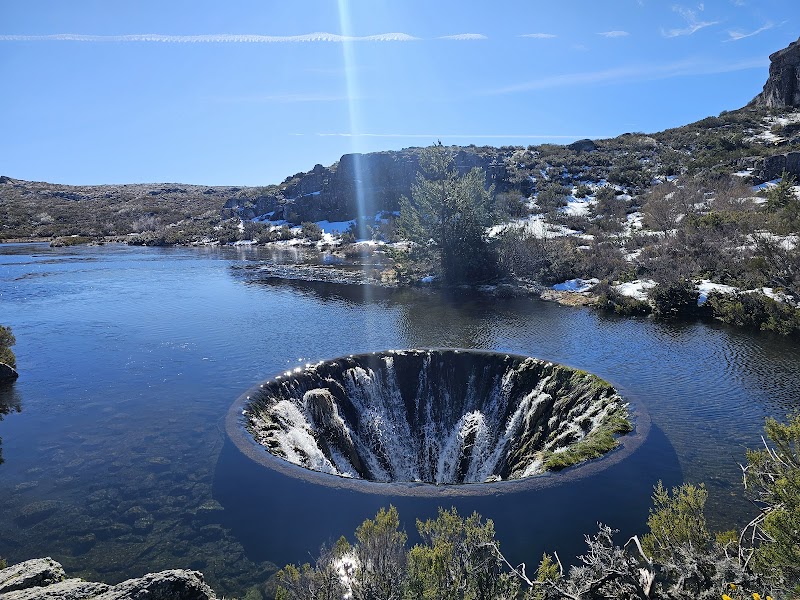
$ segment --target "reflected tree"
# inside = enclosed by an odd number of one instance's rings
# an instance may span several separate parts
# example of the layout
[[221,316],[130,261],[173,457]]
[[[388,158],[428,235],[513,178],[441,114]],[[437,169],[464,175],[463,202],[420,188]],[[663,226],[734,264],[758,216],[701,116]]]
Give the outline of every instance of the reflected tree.
[[[0,383],[0,421],[7,415],[13,412],[21,412],[21,400],[17,392],[15,391],[13,383]],[[0,465],[4,462],[1,445],[3,440],[0,437]]]

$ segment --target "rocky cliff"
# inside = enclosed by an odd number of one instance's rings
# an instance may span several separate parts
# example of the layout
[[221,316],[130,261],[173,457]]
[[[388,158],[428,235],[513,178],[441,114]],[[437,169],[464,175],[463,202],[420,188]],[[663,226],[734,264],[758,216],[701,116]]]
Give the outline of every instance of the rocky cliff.
[[[241,198],[232,198],[224,205],[223,217],[237,216],[247,220],[266,215],[273,221],[285,220],[295,223],[324,220],[337,221],[349,220],[361,215],[373,215],[379,212],[399,210],[400,196],[410,196],[419,165],[420,148],[410,148],[399,151],[389,151],[364,154],[346,154],[330,168],[317,164],[312,170],[289,177],[272,193],[264,195],[253,201]],[[494,184],[500,192],[507,187],[506,158],[512,153],[492,148],[489,153],[477,148],[454,148],[454,162],[457,169],[462,174],[477,166],[486,172],[486,186]]]
[[61,564],[49,558],[34,559],[0,570],[0,597],[4,600],[127,600],[139,599],[160,600],[216,600],[216,595],[204,581],[201,573],[195,571],[171,570],[148,574],[141,578],[131,579],[113,586],[102,583],[89,582],[76,578],[68,578]]
[[772,108],[800,107],[800,39],[785,48],[770,55],[770,66],[768,79],[763,90],[750,104]]

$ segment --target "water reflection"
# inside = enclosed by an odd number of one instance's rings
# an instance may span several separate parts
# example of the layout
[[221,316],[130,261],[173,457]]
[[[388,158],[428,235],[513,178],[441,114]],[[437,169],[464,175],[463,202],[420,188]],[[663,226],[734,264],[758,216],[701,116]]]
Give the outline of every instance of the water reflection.
[[[22,400],[17,390],[14,382],[0,382],[0,422],[7,415],[13,412],[19,413],[22,409]],[[4,462],[2,450],[2,438],[0,438],[0,465]]]
[[[228,443],[221,423],[234,398],[255,383],[300,364],[358,352],[425,346],[466,346],[531,355],[591,371],[610,381],[626,396],[647,406],[654,425],[646,449],[622,464],[551,502],[528,497],[480,499],[459,509],[478,510],[498,522],[498,538],[523,560],[536,561],[542,549],[557,549],[562,557],[582,551],[581,534],[595,530],[594,520],[641,532],[653,483],[662,477],[668,486],[686,480],[709,485],[709,520],[712,527],[729,528],[749,515],[750,506],[741,501],[740,469],[745,447],[759,445],[764,416],[781,417],[800,406],[800,348],[790,342],[707,324],[664,326],[648,320],[621,319],[526,298],[502,299],[472,293],[449,296],[426,290],[392,290],[322,283],[250,279],[246,266],[300,257],[249,248],[135,248],[124,246],[61,249],[0,245],[0,299],[3,323],[12,326],[17,337],[16,354],[25,371],[13,387],[0,392],[10,414],[24,403],[24,411],[0,422],[6,461],[0,479],[0,552],[13,561],[52,554],[74,575],[113,581],[164,568],[199,568],[219,594],[242,596],[249,586],[263,582],[275,563],[309,559],[322,541],[346,533],[392,499],[329,496],[309,488],[283,488]],[[435,517],[435,506],[410,503],[400,506],[407,530],[413,531],[415,517]],[[298,535],[298,523],[317,528],[317,539]],[[576,546],[562,551],[561,540]]]

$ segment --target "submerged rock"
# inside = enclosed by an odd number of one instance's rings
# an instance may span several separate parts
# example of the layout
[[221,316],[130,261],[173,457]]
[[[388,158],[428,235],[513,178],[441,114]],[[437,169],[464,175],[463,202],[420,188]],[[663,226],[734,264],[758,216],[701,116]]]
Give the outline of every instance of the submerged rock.
[[181,570],[170,570],[148,574],[140,578],[130,579],[113,586],[102,583],[88,582],[78,579],[67,579],[63,568],[59,563],[49,558],[34,559],[0,570],[0,596],[5,600],[209,600],[215,600],[216,596],[209,586],[204,582],[203,575],[197,571]]
[[0,383],[4,382],[8,382],[16,380],[19,376],[16,370],[10,366],[4,363],[0,363]]

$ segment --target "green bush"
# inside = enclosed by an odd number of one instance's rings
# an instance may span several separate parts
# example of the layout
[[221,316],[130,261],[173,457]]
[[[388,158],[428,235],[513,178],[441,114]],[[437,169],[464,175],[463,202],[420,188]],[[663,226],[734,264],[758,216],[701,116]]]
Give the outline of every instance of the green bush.
[[594,307],[623,316],[649,315],[652,311],[652,308],[648,302],[625,296],[616,291],[607,281],[603,281],[594,288],[595,293],[598,294],[598,300]]
[[674,319],[691,317],[698,315],[698,293],[693,282],[685,278],[672,281],[659,283],[656,287],[650,290],[649,295],[653,305],[653,313],[657,318],[666,319]]
[[794,307],[787,303],[779,302],[759,293],[750,293],[744,292],[733,294],[711,293],[708,297],[707,303],[710,307],[712,316],[725,323],[735,326],[774,332],[786,336],[800,336],[800,308]]
[[0,325],[0,362],[8,365],[16,369],[16,358],[10,347],[16,343],[16,340],[11,330],[11,328]]
[[50,247],[67,247],[77,245],[87,244],[93,241],[93,238],[77,235],[79,236],[73,236],[57,237],[50,241]]
[[322,229],[317,223],[313,222],[303,222],[301,225],[301,236],[313,242],[319,241],[322,239],[323,233]]

